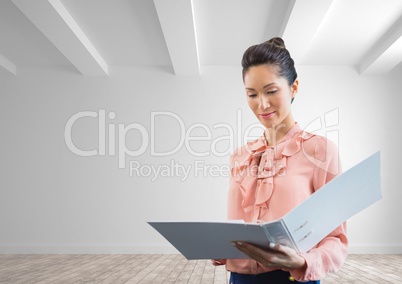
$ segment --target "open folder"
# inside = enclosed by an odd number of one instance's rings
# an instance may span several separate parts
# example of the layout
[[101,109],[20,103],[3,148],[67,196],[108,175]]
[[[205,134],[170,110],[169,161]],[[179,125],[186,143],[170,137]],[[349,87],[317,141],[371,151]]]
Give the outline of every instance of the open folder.
[[299,252],[307,252],[346,220],[375,202],[381,199],[380,151],[333,179],[322,187],[302,203],[296,207],[279,220],[265,223],[248,223],[232,221],[210,222],[203,222],[199,221],[189,222],[166,221],[162,222],[147,222],[162,235],[179,251],[188,259],[215,259],[248,258],[248,256],[232,246],[232,241],[243,241],[267,248],[270,242],[283,244],[292,248]]

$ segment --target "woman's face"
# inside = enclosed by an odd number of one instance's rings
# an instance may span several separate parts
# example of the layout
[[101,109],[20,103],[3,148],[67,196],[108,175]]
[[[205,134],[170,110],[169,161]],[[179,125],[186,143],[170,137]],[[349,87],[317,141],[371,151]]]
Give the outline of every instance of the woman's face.
[[275,68],[265,64],[252,67],[246,73],[244,77],[244,82],[248,103],[251,109],[262,124],[267,128],[290,128],[294,123],[291,113],[291,100],[297,94],[298,83],[297,79],[290,87],[285,77],[278,77]]

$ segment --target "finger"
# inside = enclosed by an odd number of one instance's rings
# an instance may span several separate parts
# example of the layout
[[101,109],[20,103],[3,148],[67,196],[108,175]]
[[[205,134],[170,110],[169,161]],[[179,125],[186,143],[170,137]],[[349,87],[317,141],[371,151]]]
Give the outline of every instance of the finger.
[[282,252],[283,251],[282,249],[283,245],[282,247],[279,243],[275,243],[271,242],[270,244],[269,242],[269,248],[274,251],[278,251]]
[[222,259],[220,260],[219,260],[221,264],[221,265],[225,265],[227,261],[227,259]]
[[238,242],[234,242],[233,245],[243,252],[246,252],[254,255],[258,255],[265,254],[266,252],[266,251],[254,245],[244,242],[236,241]]
[[275,254],[275,252],[273,253],[264,250],[251,244],[243,242],[234,242],[233,245],[251,258],[267,266],[273,267],[274,266],[278,266],[277,260],[278,258]]
[[225,260],[224,259],[220,259],[218,260],[212,259],[211,261],[214,266],[224,265],[225,264]]
[[274,251],[282,254],[285,255],[289,256],[290,255],[294,255],[296,253],[295,250],[289,247],[282,245],[278,243],[269,243],[269,248]]

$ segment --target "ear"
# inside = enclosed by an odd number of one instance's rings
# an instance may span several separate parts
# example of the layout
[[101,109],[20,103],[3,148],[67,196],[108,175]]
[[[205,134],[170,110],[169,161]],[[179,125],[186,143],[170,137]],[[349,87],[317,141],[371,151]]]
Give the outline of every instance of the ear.
[[298,87],[299,83],[297,79],[296,79],[291,86],[291,99],[294,99],[298,91]]

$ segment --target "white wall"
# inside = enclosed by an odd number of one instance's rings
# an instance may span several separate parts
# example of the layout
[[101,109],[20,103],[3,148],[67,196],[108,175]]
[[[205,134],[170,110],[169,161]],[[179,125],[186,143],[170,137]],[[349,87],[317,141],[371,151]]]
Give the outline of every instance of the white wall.
[[[220,123],[233,127],[234,145],[230,147],[228,138],[218,142],[215,149],[221,152],[239,145],[238,139],[249,125],[257,122],[247,107],[239,67],[203,67],[201,77],[176,77],[166,68],[143,68],[113,67],[109,77],[85,77],[65,69],[32,69],[25,67],[16,77],[5,74],[0,75],[1,164],[0,179],[0,253],[158,253],[175,251],[145,221],[160,219],[224,219],[226,214],[227,174],[228,154],[221,156],[212,153],[203,157],[196,157],[183,145],[177,153],[164,157],[151,156],[150,145],[143,144],[147,151],[137,157],[127,157],[124,169],[118,169],[119,156],[108,153],[108,142],[104,156],[81,157],[71,152],[65,142],[64,132],[67,121],[76,113],[86,111],[98,113],[103,110],[117,114],[115,119],[106,118],[106,128],[123,126],[143,127],[155,140],[155,150],[159,152],[173,149],[180,142],[181,134],[179,120],[167,115],[155,117],[155,131],[151,134],[151,112],[164,111],[178,115],[184,124],[186,132],[192,136],[206,134],[200,127],[189,133],[191,125],[202,122],[211,132],[212,139],[227,136],[229,132],[221,125],[214,129],[214,125]],[[339,145],[343,168],[347,169],[378,149],[382,150],[382,171],[383,199],[349,221],[349,230],[352,252],[402,253],[402,229],[399,220],[402,210],[399,204],[402,194],[398,186],[402,181],[399,172],[398,115],[401,92],[399,88],[402,68],[398,68],[386,76],[360,76],[350,67],[300,66],[298,70],[300,83],[300,92],[293,105],[294,116],[304,127],[334,109],[339,111],[339,125],[331,127],[339,134]],[[75,121],[72,132],[73,143],[84,150],[98,149],[98,118],[85,117]],[[175,169],[169,165],[174,164],[191,167],[189,177],[182,181],[183,176],[147,177],[130,176],[129,162],[139,164],[145,172],[148,168]],[[144,143],[139,132],[133,129],[127,133],[125,144],[116,134],[116,152],[123,149],[123,144],[135,151]],[[211,150],[212,141],[190,142],[191,149],[198,152]],[[208,167],[223,170],[222,175],[214,176],[215,172]],[[200,170],[207,169],[206,177]]]

